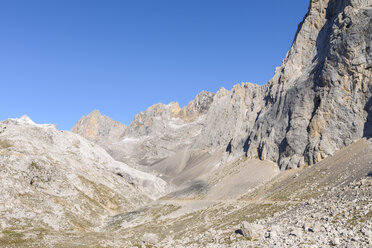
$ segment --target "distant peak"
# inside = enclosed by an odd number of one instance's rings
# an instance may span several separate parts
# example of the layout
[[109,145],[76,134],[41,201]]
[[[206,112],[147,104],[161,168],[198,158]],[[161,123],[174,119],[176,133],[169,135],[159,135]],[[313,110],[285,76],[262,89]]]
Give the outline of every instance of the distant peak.
[[95,109],[97,110],[93,110],[90,114],[89,112],[88,116],[101,116],[102,115],[99,110]]
[[23,117],[17,118],[10,118],[7,120],[5,121],[9,123],[9,122],[14,124],[14,123],[18,125],[29,125],[46,128],[51,128],[58,129],[56,125],[54,124],[36,124],[33,120],[32,122],[31,118],[26,115],[21,116]]
[[214,94],[214,93],[204,90],[201,91],[201,93],[200,91],[198,95],[209,95]]
[[124,132],[127,127],[123,124],[121,122],[115,121],[111,118],[107,116],[101,114],[99,110],[94,110],[86,116],[84,116],[72,127],[71,131],[80,135],[92,141],[99,142],[97,141],[107,142],[107,140],[114,141],[118,141],[122,136]]
[[27,115],[23,115],[22,117],[17,119],[18,121],[19,122],[24,123],[31,124],[35,125],[35,121],[34,123]]

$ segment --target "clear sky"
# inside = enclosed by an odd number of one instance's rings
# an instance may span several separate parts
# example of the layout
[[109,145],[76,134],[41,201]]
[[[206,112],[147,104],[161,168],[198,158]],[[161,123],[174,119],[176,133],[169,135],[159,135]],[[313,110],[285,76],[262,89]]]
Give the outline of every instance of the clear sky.
[[130,123],[135,114],[158,102],[168,103],[176,100],[183,107],[202,90],[215,92],[222,86],[229,89],[235,84],[242,82],[265,84],[273,75],[275,67],[280,65],[293,40],[298,25],[307,12],[309,0],[126,0],[0,0],[0,119],[15,118],[27,113],[36,123],[53,123],[58,125],[59,129],[70,129],[82,115],[86,115],[94,109],[99,109],[102,113],[126,124]]

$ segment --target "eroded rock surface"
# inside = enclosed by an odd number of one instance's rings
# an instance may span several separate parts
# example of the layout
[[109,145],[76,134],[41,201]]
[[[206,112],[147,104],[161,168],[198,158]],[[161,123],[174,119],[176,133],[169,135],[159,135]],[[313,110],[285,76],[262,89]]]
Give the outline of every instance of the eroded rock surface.
[[368,134],[372,128],[367,119],[371,112],[368,108],[372,93],[371,80],[372,76],[370,67],[372,56],[370,49],[372,28],[371,20],[372,16],[371,1],[311,1],[310,9],[304,20],[300,25],[293,45],[281,67],[277,69],[275,76],[269,83],[265,97],[266,103],[251,132],[248,137],[246,151],[249,156],[257,155],[261,158],[278,162],[281,168],[293,168],[305,163],[313,164],[332,154],[337,150]]
[[86,116],[83,116],[75,126],[71,130],[71,131],[79,134],[84,137],[88,139],[102,144],[116,142],[122,139],[125,131],[127,127],[123,124],[117,121],[115,121],[108,117],[101,114],[98,110],[95,110]]

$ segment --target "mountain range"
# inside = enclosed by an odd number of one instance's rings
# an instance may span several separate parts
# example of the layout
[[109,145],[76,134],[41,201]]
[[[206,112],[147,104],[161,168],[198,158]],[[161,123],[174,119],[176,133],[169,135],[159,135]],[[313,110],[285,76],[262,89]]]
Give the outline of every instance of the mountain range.
[[188,105],[181,108],[177,102],[166,104],[159,103],[136,115],[129,126],[113,120],[96,110],[81,118],[70,131],[59,131],[55,125],[34,123],[28,116],[0,121],[0,192],[0,246],[9,247],[329,247],[370,247],[372,243],[372,67],[372,0],[311,0],[307,14],[299,25],[292,46],[271,80],[262,86],[250,83],[237,84],[230,90],[221,87],[216,93],[201,91]]

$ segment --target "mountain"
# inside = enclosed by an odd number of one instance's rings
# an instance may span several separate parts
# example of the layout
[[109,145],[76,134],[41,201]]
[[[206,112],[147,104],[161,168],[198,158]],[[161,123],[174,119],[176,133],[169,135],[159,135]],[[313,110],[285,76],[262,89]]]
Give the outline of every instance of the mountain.
[[128,127],[94,111],[76,123],[71,132],[57,130],[54,125],[37,125],[26,116],[0,122],[0,247],[228,247],[370,247],[372,243],[372,121],[372,0],[311,0],[308,12],[299,26],[291,48],[272,79],[266,84],[261,86],[250,83],[237,84],[230,91],[222,88],[215,93],[203,91],[186,106],[181,108],[178,103],[155,104],[137,115]]
[[304,164],[315,164],[341,148],[365,136],[369,136],[372,130],[370,123],[370,105],[372,93],[371,80],[372,76],[371,68],[372,54],[370,49],[372,24],[371,19],[371,1],[360,1],[311,1],[309,11],[304,20],[300,25],[294,42],[283,63],[269,83],[264,97],[265,103],[246,141],[246,151],[248,156],[257,155],[262,159],[267,159],[277,162],[281,168],[292,168]]
[[0,122],[0,194],[0,225],[3,232],[10,231],[14,228],[43,232],[43,230],[56,231],[89,231],[101,225],[106,217],[113,214],[131,210],[150,202],[166,193],[166,183],[161,179],[149,174],[133,169],[125,164],[114,160],[99,146],[71,132],[57,130],[56,126],[35,124],[30,118],[24,116],[19,119],[10,119]]
[[[236,84],[231,91],[222,88],[215,94],[203,91],[187,106],[181,109],[178,104],[173,102],[167,105],[157,104],[138,114],[119,139],[102,142],[108,151],[114,158],[135,165],[157,168],[156,164],[163,160],[176,156],[181,152],[187,150],[186,158],[176,159],[178,164],[183,159],[192,160],[203,154],[221,154],[222,163],[245,155],[249,158],[256,158],[276,162],[281,169],[296,168],[302,165],[315,164],[342,148],[364,137],[372,136],[372,97],[372,62],[371,39],[372,28],[371,13],[371,0],[341,0],[337,1],[319,0],[310,2],[309,10],[297,31],[294,41],[281,66],[276,69],[274,77],[266,84],[262,86],[248,83]],[[88,129],[83,127],[81,119],[71,130],[93,140],[105,140],[105,134],[91,137],[86,135]],[[93,117],[97,119],[103,118],[98,115]]]
[[71,131],[77,133],[86,138],[93,141],[98,142],[102,144],[106,143],[110,143],[118,141],[122,138],[127,127],[123,124],[119,122],[115,121],[108,117],[101,114],[98,110],[95,110],[85,117],[84,115],[74,127],[73,127]]

